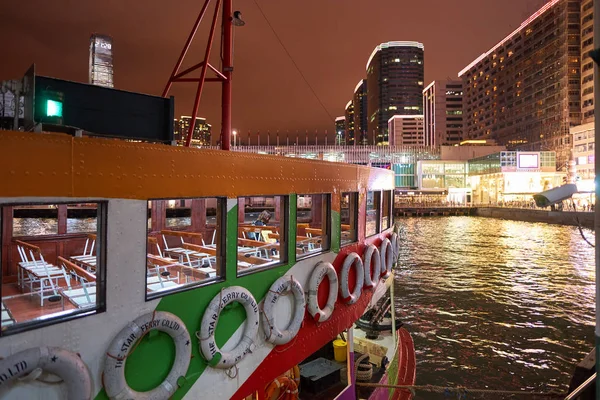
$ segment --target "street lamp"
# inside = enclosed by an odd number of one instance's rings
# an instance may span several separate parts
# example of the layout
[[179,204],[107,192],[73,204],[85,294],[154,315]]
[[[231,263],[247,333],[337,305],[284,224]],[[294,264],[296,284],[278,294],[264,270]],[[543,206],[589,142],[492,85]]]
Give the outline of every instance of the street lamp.
[[232,131],[234,140],[233,143],[234,147],[236,146],[237,130],[234,130]]

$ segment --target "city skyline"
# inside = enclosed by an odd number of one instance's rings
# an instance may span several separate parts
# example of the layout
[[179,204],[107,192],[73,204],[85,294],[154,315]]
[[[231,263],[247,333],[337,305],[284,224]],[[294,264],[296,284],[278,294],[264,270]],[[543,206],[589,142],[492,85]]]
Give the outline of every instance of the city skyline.
[[[415,40],[426,44],[425,85],[436,79],[456,78],[457,72],[521,23],[524,15],[544,2],[537,0],[510,0],[506,2],[466,0],[459,8],[440,3],[434,10],[426,4],[400,4],[390,1],[381,1],[376,8],[369,8],[365,2],[351,1],[342,8],[336,5],[310,1],[297,6],[260,2],[262,9],[319,98],[315,99],[253,3],[233,4],[242,14],[247,26],[236,29],[234,62],[233,127],[239,130],[331,130],[332,119],[342,114],[357,81],[364,78],[364,66],[373,48],[383,42],[395,40]],[[114,82],[118,89],[160,94],[200,6],[188,1],[184,14],[168,8],[145,8],[142,16],[147,23],[133,29],[127,21],[140,15],[134,5],[76,4],[67,11],[46,4],[36,5],[28,2],[19,5],[7,4],[2,6],[14,17],[0,28],[4,34],[17,32],[19,40],[7,42],[5,50],[11,56],[0,67],[0,79],[19,78],[33,61],[41,74],[82,82],[87,81],[88,44],[90,32],[105,32],[116,42]],[[215,85],[208,85],[199,112],[215,123],[215,131],[220,130],[219,115],[220,95]],[[176,115],[189,114],[195,88],[190,85],[175,84],[172,92],[176,98]],[[189,53],[199,61],[201,48],[208,27],[203,25],[197,35],[198,45]],[[46,21],[55,19],[61,22],[50,29]],[[423,16],[403,20],[403,15]],[[496,17],[492,20],[486,19],[491,11]],[[389,20],[389,15],[398,15],[398,19]],[[216,50],[212,60],[218,64]],[[159,24],[167,30],[155,29]],[[383,20],[390,24],[376,23]]]

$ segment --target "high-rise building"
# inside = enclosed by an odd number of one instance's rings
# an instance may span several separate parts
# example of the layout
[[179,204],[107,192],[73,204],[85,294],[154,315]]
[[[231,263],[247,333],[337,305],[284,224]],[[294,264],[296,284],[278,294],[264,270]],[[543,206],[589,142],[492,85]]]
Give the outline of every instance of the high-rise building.
[[431,146],[460,144],[462,138],[463,119],[462,100],[463,93],[462,86],[462,81],[450,80],[445,81],[441,80],[437,80],[428,85],[423,91],[424,122],[425,136],[425,145]]
[[423,109],[422,95],[424,76],[424,47],[422,43],[412,42],[395,41],[380,44],[374,49],[366,64],[367,80],[367,116],[368,122],[367,130],[368,144],[389,144],[388,129],[388,121],[392,115],[398,114],[405,115],[423,115]]
[[582,119],[581,123],[584,124],[594,121],[594,69],[593,62],[588,53],[594,48],[593,39],[594,34],[593,31],[593,0],[585,0],[581,2],[581,83],[581,115]]
[[564,170],[570,158],[571,140],[569,128],[581,122],[581,33],[581,0],[551,0],[506,37],[458,73],[463,82],[464,139],[493,139],[510,149],[556,151],[557,169]]
[[421,146],[428,145],[425,140],[424,131],[424,115],[393,115],[388,121],[388,130],[390,139],[389,144],[393,146]]
[[335,119],[335,144],[338,145],[345,145],[346,143],[346,120],[345,116],[340,116],[336,118]]
[[346,136],[345,141],[347,145],[356,145],[355,138],[354,115],[354,110],[353,101],[351,100],[346,104],[345,111],[345,130]]
[[[207,146],[211,145],[211,125],[207,123],[205,118],[197,117],[192,137],[191,144],[193,146]],[[181,116],[179,122],[178,137],[176,132],[175,140],[180,144],[184,144],[189,130],[190,124],[192,120],[191,116]]]
[[112,38],[106,35],[96,34],[92,34],[90,40],[89,63],[89,83],[95,85],[113,88],[114,87],[113,74]]
[[368,128],[367,125],[367,79],[361,79],[356,86],[353,94],[354,120],[354,136],[356,139],[356,143],[363,145],[368,144],[366,133]]

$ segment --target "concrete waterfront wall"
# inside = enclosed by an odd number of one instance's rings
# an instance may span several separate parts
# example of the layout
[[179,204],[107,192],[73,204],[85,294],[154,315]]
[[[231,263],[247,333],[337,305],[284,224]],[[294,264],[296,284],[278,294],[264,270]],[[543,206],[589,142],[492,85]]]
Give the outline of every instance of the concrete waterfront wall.
[[531,222],[543,222],[545,223],[578,226],[578,220],[582,227],[593,228],[594,222],[594,212],[580,212],[558,211],[553,211],[530,209],[500,208],[499,207],[479,207],[474,210],[474,215],[482,217]]

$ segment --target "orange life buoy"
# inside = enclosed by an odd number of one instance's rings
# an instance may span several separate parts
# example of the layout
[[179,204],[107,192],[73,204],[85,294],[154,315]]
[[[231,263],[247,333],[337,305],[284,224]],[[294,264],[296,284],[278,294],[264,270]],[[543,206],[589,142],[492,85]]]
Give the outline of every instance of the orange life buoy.
[[[270,383],[267,387],[265,391],[265,400],[294,400],[298,399],[298,387],[295,381],[287,376],[282,375]],[[277,397],[273,396],[277,393]]]

